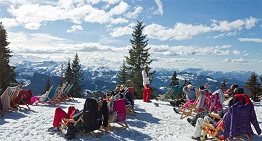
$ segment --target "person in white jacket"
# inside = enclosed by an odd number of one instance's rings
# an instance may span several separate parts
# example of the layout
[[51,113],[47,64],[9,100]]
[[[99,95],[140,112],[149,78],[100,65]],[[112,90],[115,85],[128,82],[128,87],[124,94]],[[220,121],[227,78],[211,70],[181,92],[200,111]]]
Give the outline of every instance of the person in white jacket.
[[143,69],[142,73],[143,83],[144,88],[143,99],[144,102],[151,102],[150,99],[150,89],[149,85],[150,83],[150,79],[148,71],[148,66],[147,66]]

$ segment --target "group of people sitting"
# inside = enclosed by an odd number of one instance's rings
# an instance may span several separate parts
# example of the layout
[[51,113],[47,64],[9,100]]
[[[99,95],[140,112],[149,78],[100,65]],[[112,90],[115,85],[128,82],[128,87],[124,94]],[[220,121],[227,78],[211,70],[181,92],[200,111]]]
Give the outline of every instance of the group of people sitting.
[[[197,140],[201,140],[202,131],[205,125],[203,123],[207,123],[212,124],[214,128],[219,126],[223,126],[224,131],[220,134],[218,138],[222,140],[228,138],[234,137],[238,135],[245,134],[252,135],[254,134],[251,128],[250,123],[252,123],[258,135],[261,135],[261,130],[257,121],[256,116],[254,109],[253,103],[245,93],[244,95],[244,88],[239,88],[237,84],[232,85],[229,89],[224,92],[220,89],[212,93],[208,89],[208,88],[201,85],[197,91],[193,87],[190,83],[189,85],[183,87],[183,91],[187,99],[181,99],[174,101],[170,102],[170,104],[175,107],[173,108],[176,113],[182,114],[184,108],[190,108],[194,103],[195,105],[196,112],[192,118],[187,118],[187,121],[195,128],[193,134],[192,139]],[[224,107],[224,100],[227,99],[228,104]],[[215,101],[213,98],[215,94],[218,96]],[[215,116],[220,118],[216,119],[211,115],[217,115]],[[243,116],[239,119],[237,119],[240,115]],[[241,129],[237,129],[241,127]]]
[[[93,109],[99,110],[95,112],[99,114],[95,118],[100,120],[96,120],[92,123],[95,123],[95,121],[99,121],[99,122],[96,127],[92,127],[85,129],[83,129],[87,132],[91,130],[90,128],[95,129],[101,126],[101,125],[106,128],[110,119],[109,120],[109,115],[112,114],[114,109],[113,100],[116,100],[125,99],[125,101],[126,109],[131,110],[134,114],[134,97],[131,91],[132,91],[131,88],[126,87],[123,85],[117,85],[115,89],[116,90],[111,91],[107,93],[104,93],[103,97],[101,97],[95,98],[95,96],[89,95],[85,103],[84,108],[83,110],[79,109],[77,109],[73,106],[68,107],[68,112],[67,112],[60,108],[61,107],[56,108],[53,121],[53,126],[48,129],[48,131],[53,132],[61,131],[61,128],[64,117],[65,118],[77,119],[82,112],[82,115],[84,110],[85,112],[85,108],[90,108],[90,102],[93,102],[93,105],[98,105],[96,106],[98,107]],[[88,128],[88,125],[84,126]],[[133,90],[133,91],[135,95],[135,91]]]

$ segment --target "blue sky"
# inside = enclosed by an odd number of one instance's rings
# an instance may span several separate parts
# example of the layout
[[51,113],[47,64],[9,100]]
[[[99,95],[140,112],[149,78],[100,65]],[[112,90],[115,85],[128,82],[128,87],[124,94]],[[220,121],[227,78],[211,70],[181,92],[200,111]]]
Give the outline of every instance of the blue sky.
[[0,0],[0,19],[8,33],[8,41],[11,42],[9,46],[13,54],[10,62],[14,64],[24,61],[44,61],[48,60],[59,61],[67,61],[74,58],[75,53],[79,54],[81,64],[93,68],[101,66],[106,66],[115,69],[119,69],[122,64],[124,57],[129,55],[128,52],[131,46],[130,39],[132,39],[131,35],[138,20],[142,20],[145,25],[143,32],[147,35],[149,51],[153,60],[151,67],[156,68],[176,69],[181,70],[187,68],[200,68],[217,71],[253,71],[261,75],[262,69],[262,0],[47,0],[43,1],[39,0]]

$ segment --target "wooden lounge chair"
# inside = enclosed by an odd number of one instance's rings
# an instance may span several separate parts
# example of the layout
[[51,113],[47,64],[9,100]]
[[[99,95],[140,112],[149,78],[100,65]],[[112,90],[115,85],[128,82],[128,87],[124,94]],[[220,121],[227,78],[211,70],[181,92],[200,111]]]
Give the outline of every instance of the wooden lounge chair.
[[48,103],[52,104],[56,104],[61,102],[60,98],[67,86],[67,83],[65,83],[60,87],[58,86],[56,90],[54,95],[53,96],[52,98],[50,95]]
[[70,91],[74,85],[75,84],[69,84],[65,90],[62,96],[63,100],[62,98],[63,101],[70,100],[72,99],[73,101],[73,97],[74,96],[70,95]]
[[[203,111],[207,111],[210,96],[209,98],[209,94],[210,95],[208,90],[206,90],[202,92],[203,93],[199,95],[198,94],[196,99],[193,103],[186,106],[184,105],[181,106],[182,110],[181,111],[181,115],[180,119],[182,119],[189,116],[194,116],[200,112]],[[204,97],[206,98],[201,98]],[[202,102],[202,106],[201,104]]]
[[168,102],[175,100],[173,99],[177,99],[178,96],[181,92],[182,94],[182,87],[181,87],[178,85],[170,87],[169,87],[166,93],[158,96],[157,99],[157,100],[168,101],[170,101]]
[[3,112],[10,112],[16,110],[17,110],[17,106],[16,108],[13,108],[15,104],[13,101],[18,95],[18,94],[20,90],[20,88],[16,86],[14,87],[7,87],[6,89],[1,96],[1,98],[2,108]]
[[209,123],[203,122],[204,127],[203,129],[203,133],[202,140],[204,140],[205,139],[207,135],[211,135],[210,136],[218,141],[224,140],[223,131],[224,131],[223,128],[223,124],[224,124],[223,120],[221,120],[217,127],[215,127],[211,124]]
[[109,124],[110,128],[113,129],[114,129],[112,125],[114,123],[116,123],[121,126],[122,129],[128,128],[128,124],[126,122],[126,112],[125,99],[122,99],[118,100],[113,100],[114,105],[113,108],[113,112],[114,112],[118,113],[116,115],[115,121],[111,121]]
[[31,104],[35,104],[38,105],[36,104],[41,103],[44,104],[48,99],[49,95],[53,89],[54,92],[53,87],[54,86],[51,86],[48,91],[47,91],[43,94],[39,96],[33,96],[31,99]]
[[26,89],[24,90],[20,90],[18,95],[13,101],[16,107],[21,108],[19,109],[23,108],[25,108],[20,106],[20,105],[24,105],[27,106],[28,109],[30,109],[29,104],[31,103],[31,99],[32,95],[33,95],[31,90],[30,89]]

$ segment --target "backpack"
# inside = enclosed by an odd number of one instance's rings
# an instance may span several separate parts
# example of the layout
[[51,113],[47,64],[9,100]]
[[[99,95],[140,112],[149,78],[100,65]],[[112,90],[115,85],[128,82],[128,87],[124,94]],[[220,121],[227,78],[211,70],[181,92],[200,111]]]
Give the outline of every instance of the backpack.
[[65,136],[65,138],[70,140],[74,138],[75,138],[76,131],[77,131],[75,127],[76,126],[68,126],[67,129]]
[[98,119],[98,104],[96,99],[88,98],[87,98],[85,102],[84,109],[83,118],[85,126],[85,131],[86,133],[92,131],[99,129],[102,123],[102,119]]
[[93,131],[99,129],[103,122],[103,126],[106,127],[107,127],[108,123],[108,112],[107,102],[104,100],[101,108],[98,107],[97,99],[87,98],[85,102],[83,113],[83,117],[85,128],[85,132],[87,133],[91,131]]

